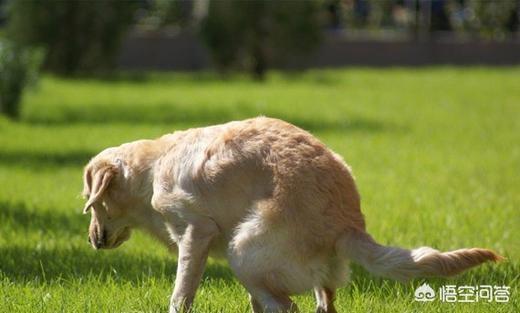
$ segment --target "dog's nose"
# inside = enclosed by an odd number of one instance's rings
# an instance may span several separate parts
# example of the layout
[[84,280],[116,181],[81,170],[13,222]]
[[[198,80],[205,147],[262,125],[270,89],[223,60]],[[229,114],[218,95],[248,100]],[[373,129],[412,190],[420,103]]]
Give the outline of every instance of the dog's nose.
[[102,229],[100,233],[98,231],[96,238],[94,238],[94,247],[97,249],[103,248],[106,244],[107,237],[106,230],[104,229]]
[[98,249],[102,248],[106,245],[107,235],[105,230],[104,229],[100,231],[97,231],[88,236],[88,242],[95,248],[93,249]]
[[98,249],[102,248],[104,244],[102,241],[95,239],[97,238],[91,239],[89,237],[89,242],[93,247],[93,248],[97,250]]

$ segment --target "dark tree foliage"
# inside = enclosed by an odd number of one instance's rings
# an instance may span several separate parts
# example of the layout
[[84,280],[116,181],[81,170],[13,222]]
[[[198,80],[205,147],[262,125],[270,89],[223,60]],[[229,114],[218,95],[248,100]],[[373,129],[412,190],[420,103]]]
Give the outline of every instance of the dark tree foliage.
[[204,41],[209,48],[218,69],[222,71],[232,68],[246,69],[261,79],[268,67],[281,62],[294,55],[311,51],[320,41],[322,30],[320,19],[320,1],[243,1],[221,0],[211,2],[208,15],[201,25],[201,34]]
[[431,12],[430,31],[451,31],[452,29],[451,22],[449,16],[448,8],[448,4],[446,0],[432,0],[430,7]]
[[28,86],[36,83],[38,71],[42,58],[42,51],[19,46],[5,40],[0,40],[0,113],[14,119],[19,117],[21,108],[20,105],[24,90]]
[[472,4],[473,9],[475,10],[476,20],[474,27],[475,31],[479,32],[486,37],[495,37],[499,34],[503,34],[509,31],[513,32],[517,30],[511,29],[508,24],[512,19],[511,18],[514,13],[518,14],[518,8],[520,5],[520,0],[485,1],[474,1]]
[[82,1],[78,0],[60,1],[12,0],[7,8],[8,16],[8,24],[7,35],[11,40],[26,46],[39,46],[44,48],[47,52],[44,64],[45,68],[53,72],[66,75],[71,75],[101,70],[109,70],[113,68],[122,37],[133,22],[136,9],[140,6],[140,2],[134,1]]

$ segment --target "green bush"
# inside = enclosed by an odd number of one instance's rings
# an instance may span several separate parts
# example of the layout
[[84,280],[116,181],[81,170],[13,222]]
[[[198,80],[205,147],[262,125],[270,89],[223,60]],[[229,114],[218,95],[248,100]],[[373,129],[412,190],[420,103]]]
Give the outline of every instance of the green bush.
[[320,2],[315,0],[303,1],[263,1],[259,0],[247,1],[219,0],[210,2],[208,15],[202,23],[201,28],[201,34],[204,41],[209,48],[218,69],[225,70],[232,68],[246,69],[254,74],[257,78],[261,78],[268,67],[281,62],[294,55],[309,52],[320,42],[322,30],[320,16]]
[[42,50],[25,48],[4,40],[0,42],[0,112],[11,118],[18,118],[20,113],[20,104],[23,91],[27,86],[36,82],[38,70],[43,58]]
[[40,46],[45,48],[47,53],[44,64],[46,69],[59,74],[70,75],[100,71],[106,71],[114,68],[122,37],[133,22],[136,11],[141,3],[137,1],[48,1],[26,0],[11,0],[6,8],[8,18],[7,37],[21,45]]

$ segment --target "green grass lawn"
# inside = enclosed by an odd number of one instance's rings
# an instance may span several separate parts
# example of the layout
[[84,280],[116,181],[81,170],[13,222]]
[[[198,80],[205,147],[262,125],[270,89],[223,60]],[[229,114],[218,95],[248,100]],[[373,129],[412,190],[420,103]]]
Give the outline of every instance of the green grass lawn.
[[[18,123],[0,119],[0,312],[166,312],[176,269],[175,257],[144,234],[134,233],[132,240],[115,250],[94,252],[86,242],[89,217],[81,214],[82,166],[103,148],[142,138],[152,138],[178,129],[212,124],[261,115],[282,118],[309,130],[342,156],[352,167],[358,183],[369,232],[382,243],[410,247],[428,245],[443,250],[477,246],[492,248],[509,259],[505,263],[481,266],[453,279],[420,279],[404,284],[374,277],[358,266],[353,266],[352,283],[339,291],[336,304],[340,312],[520,312],[520,68],[441,68],[415,69],[361,69],[316,71],[287,75],[272,72],[263,84],[237,77],[222,81],[209,74],[168,74],[126,75],[110,80],[66,80],[45,76],[37,89],[28,93],[24,99],[22,118]],[[211,260],[196,299],[198,312],[247,312],[248,297],[223,261]],[[435,288],[445,285],[506,285],[511,287],[510,303],[420,303],[413,300],[413,290],[425,281]],[[295,298],[302,312],[311,312],[315,302],[309,293]]]

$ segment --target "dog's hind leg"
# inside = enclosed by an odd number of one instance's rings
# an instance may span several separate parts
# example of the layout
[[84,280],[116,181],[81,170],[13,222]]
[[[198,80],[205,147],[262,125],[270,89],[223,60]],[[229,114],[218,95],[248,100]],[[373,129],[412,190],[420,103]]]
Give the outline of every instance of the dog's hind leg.
[[299,312],[296,304],[290,299],[289,294],[298,293],[301,285],[308,285],[308,283],[301,284],[301,280],[305,280],[301,267],[293,262],[283,234],[273,230],[263,227],[261,217],[253,217],[237,227],[234,237],[230,244],[228,255],[230,264],[239,281],[243,284],[250,294],[252,307],[255,313],[274,313]]
[[337,312],[334,306],[335,294],[335,290],[341,286],[345,285],[349,277],[350,268],[348,262],[342,258],[337,256],[333,256],[328,259],[327,266],[327,275],[323,278],[318,286],[314,288],[314,292],[317,304],[316,313],[335,313]]
[[335,291],[332,289],[325,287],[316,287],[314,290],[315,295],[317,303],[316,313],[337,313],[333,303],[334,301]]
[[245,287],[249,289],[254,289],[253,293],[256,295],[251,295],[251,302],[252,308],[254,313],[298,313],[299,311],[297,305],[286,295],[275,295],[271,293],[267,290],[263,290],[257,287],[250,288],[252,287]]
[[274,272],[264,272],[264,270],[260,268],[256,271],[247,265],[237,265],[239,264],[236,259],[231,262],[231,266],[235,273],[239,281],[243,284],[250,294],[251,305],[254,313],[280,313],[299,312],[297,305],[291,300],[287,291],[283,285],[283,273],[278,271]]

